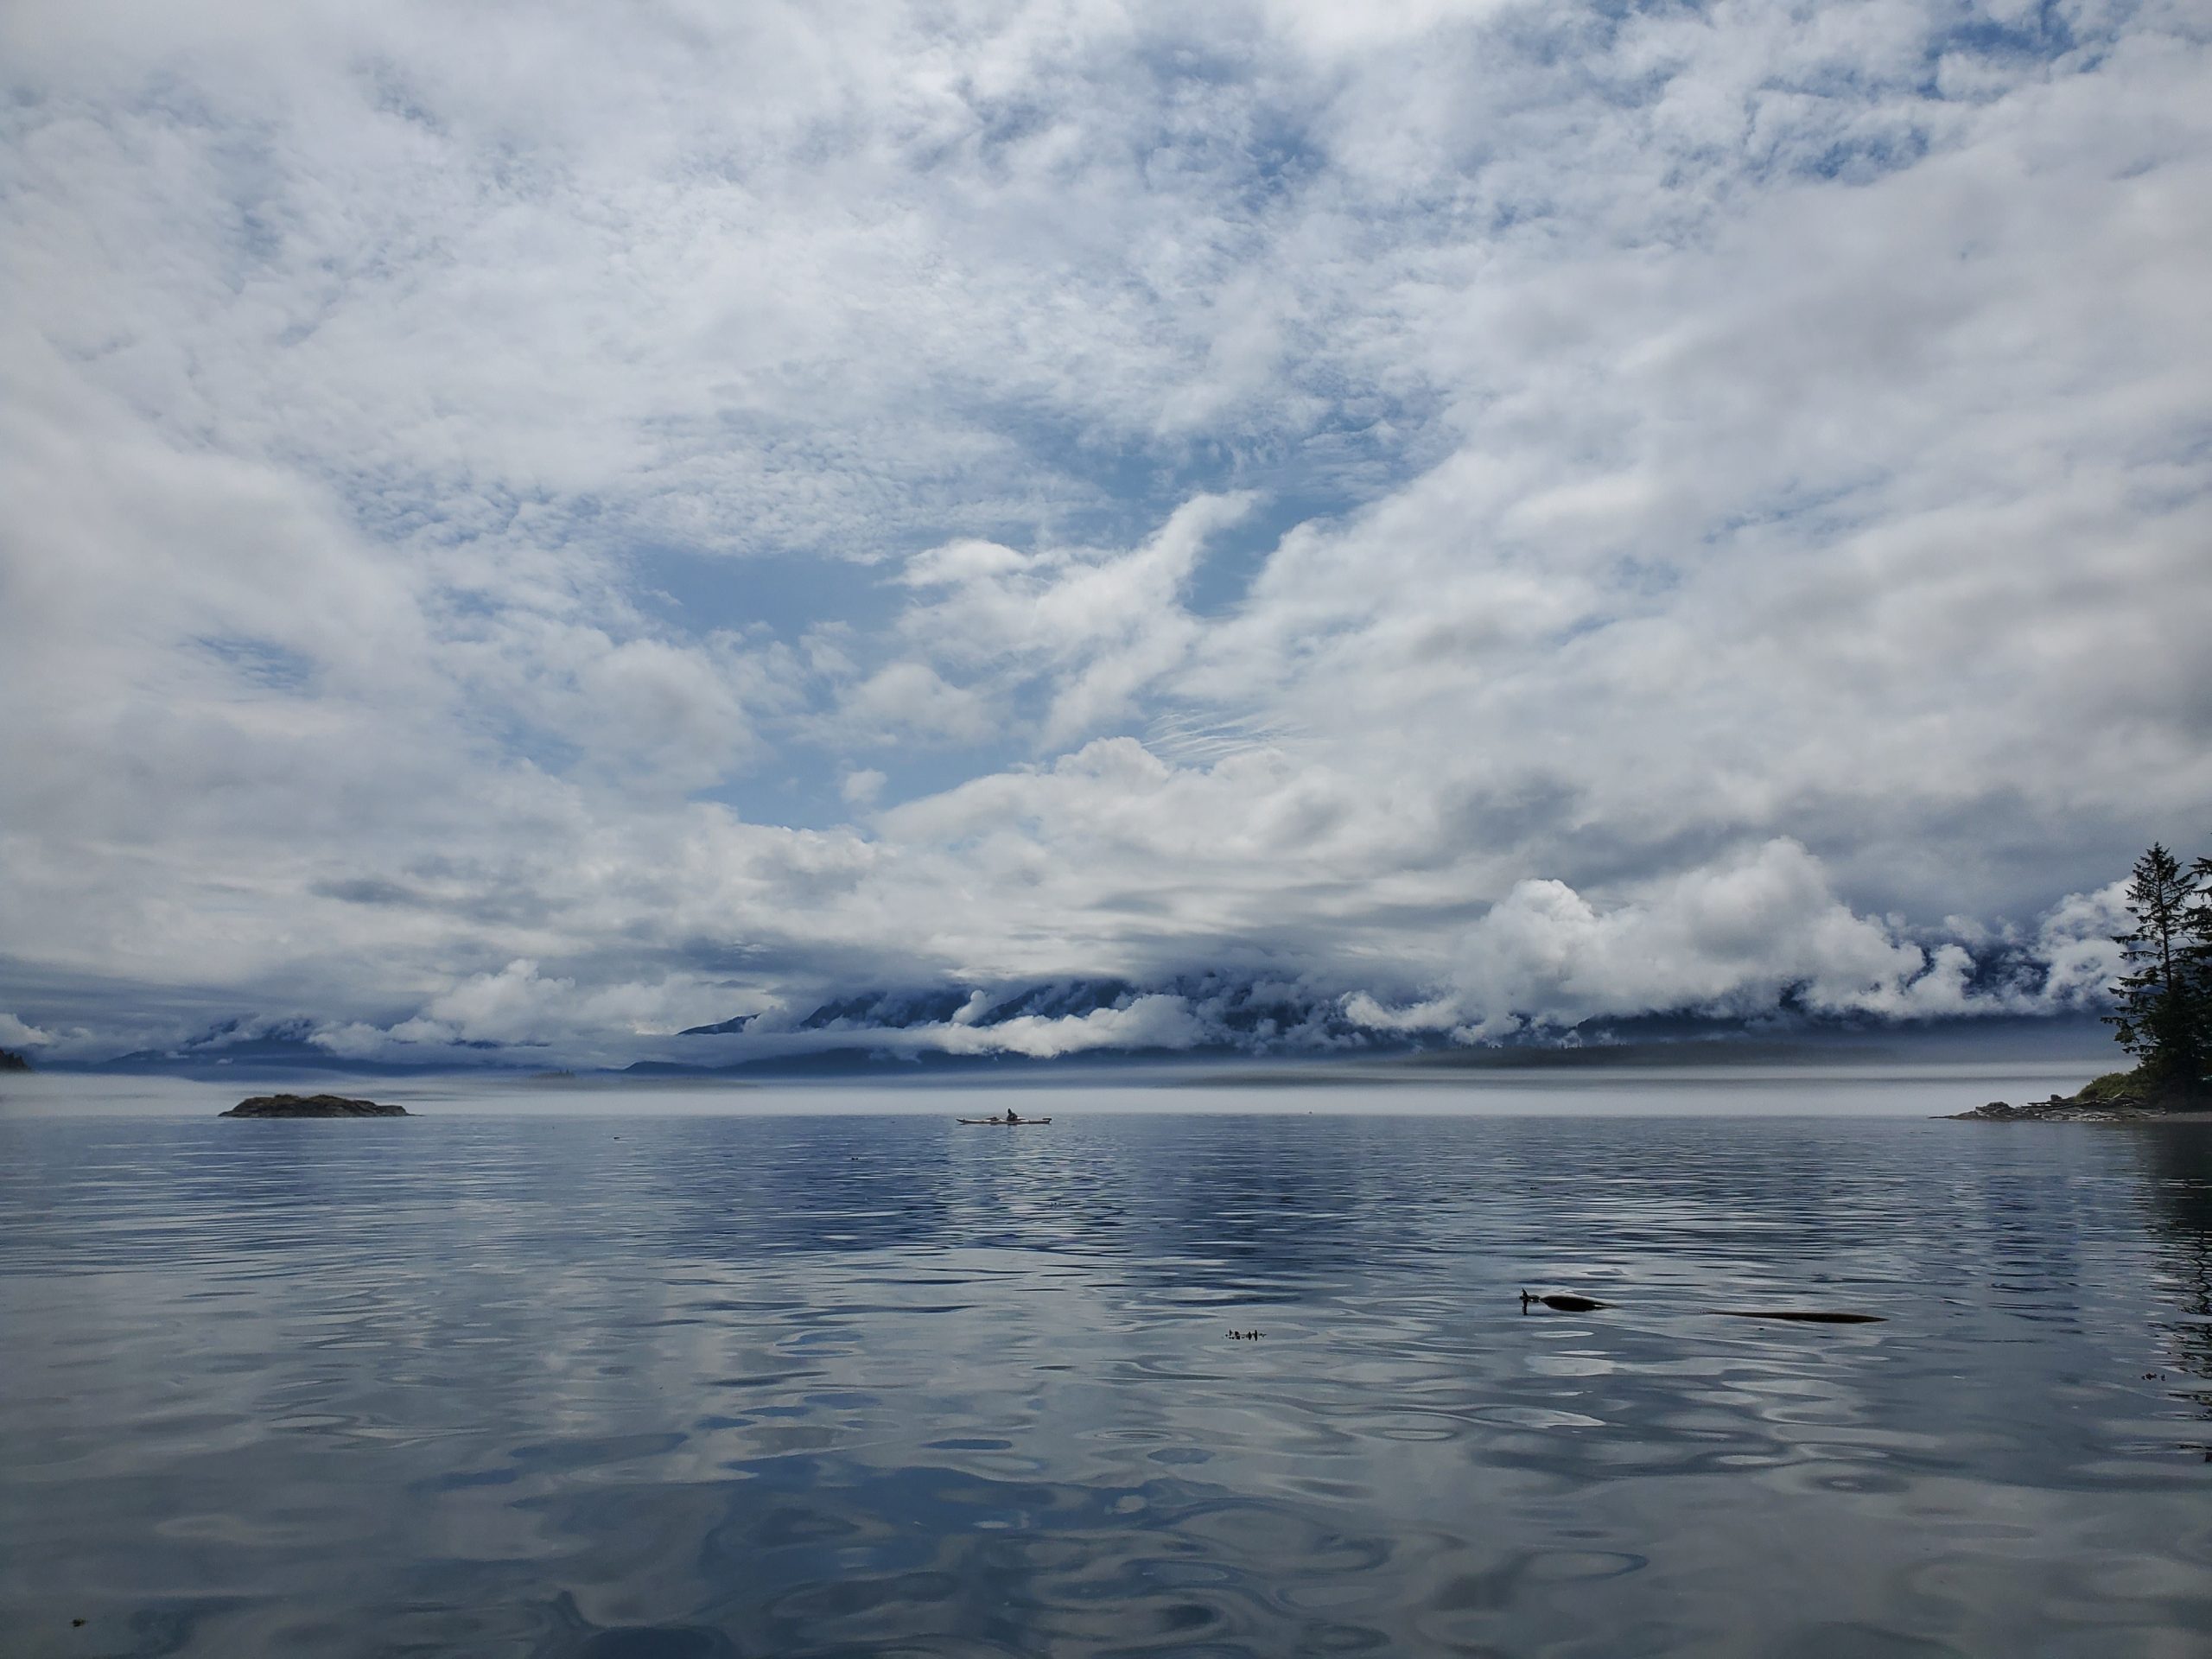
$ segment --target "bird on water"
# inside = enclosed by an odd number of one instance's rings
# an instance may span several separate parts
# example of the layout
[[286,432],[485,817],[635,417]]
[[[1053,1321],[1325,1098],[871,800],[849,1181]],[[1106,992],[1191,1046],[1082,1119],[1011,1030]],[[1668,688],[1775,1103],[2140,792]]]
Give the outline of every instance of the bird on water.
[[1565,1294],[1535,1294],[1523,1289],[1520,1294],[1522,1310],[1524,1315],[1532,1305],[1539,1304],[1561,1312],[1587,1312],[1608,1307],[1610,1304],[1582,1296]]

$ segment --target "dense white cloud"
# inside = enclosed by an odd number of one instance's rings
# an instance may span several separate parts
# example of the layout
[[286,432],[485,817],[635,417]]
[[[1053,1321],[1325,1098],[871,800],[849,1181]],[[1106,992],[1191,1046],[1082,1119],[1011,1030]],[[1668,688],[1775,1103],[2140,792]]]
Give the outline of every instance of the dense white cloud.
[[579,1032],[612,1031],[642,1036],[671,1033],[682,1022],[721,1017],[720,1001],[696,983],[652,986],[633,983],[580,990],[574,978],[542,976],[535,961],[518,957],[495,973],[477,974],[431,1000],[422,1011],[382,1033],[360,1023],[316,1032],[316,1040],[335,1050],[385,1051],[389,1045],[534,1046],[563,1043]]
[[931,1035],[935,1044],[953,1053],[1008,1052],[1033,1058],[1049,1058],[1103,1049],[1188,1049],[1214,1035],[1192,1012],[1185,998],[1154,993],[1132,998],[1126,1007],[1102,1008],[1081,1016],[1019,1016],[983,1030],[957,1023]]
[[55,1041],[53,1033],[24,1022],[12,1014],[0,1012],[0,1045],[20,1050],[43,1048]]
[[1897,922],[1856,914],[1837,899],[1817,861],[1796,842],[1779,839],[1736,860],[1668,878],[1631,900],[1603,910],[1559,880],[1522,880],[1463,936],[1449,977],[1451,993],[1411,1008],[1390,1009],[1362,992],[1348,1009],[1359,1022],[1386,1030],[1450,1030],[1463,1041],[1495,1040],[1529,1027],[1569,1028],[1595,1018],[1675,1012],[1757,1019],[1787,1005],[1808,1014],[1916,1019],[2056,1012],[2094,999],[2118,968],[2116,887],[2095,897],[2072,895],[2044,921],[2031,952],[2038,982],[1974,985],[1978,964],[1967,944],[1954,938],[1929,945],[1902,936]]
[[[978,675],[1011,724],[1016,689],[1042,682],[1049,699],[1038,728],[1039,741],[1053,748],[1132,716],[1140,694],[1183,663],[1202,632],[1183,602],[1209,536],[1242,518],[1252,504],[1249,495],[1198,498],[1178,508],[1158,531],[1127,551],[1052,552],[1027,556],[1003,546],[967,539],[927,550],[910,559],[899,580],[924,595],[899,619],[898,632],[906,646],[957,671]],[[937,676],[918,661],[883,670],[861,690],[867,691],[888,676],[926,677],[931,690],[913,699],[925,708],[938,696]]]
[[[2078,1004],[2109,974],[2110,877],[2140,843],[2212,823],[2212,570],[2204,429],[2212,411],[2212,39],[2183,5],[1740,4],[1642,11],[1530,3],[748,7],[165,6],[33,0],[0,10],[0,941],[23,1028],[61,1029],[56,985],[115,984],[99,1029],[166,1041],[131,998],[167,985],[308,1014],[332,1045],[536,1043],[584,1053],[844,986],[1230,973],[1281,979],[1370,1027],[1466,1032],[1690,1007],[1899,1018]],[[1124,1040],[1171,1047],[1223,1029],[1197,991],[957,1039],[1043,1052]],[[1978,964],[2009,950],[2049,964],[2049,981],[1993,982]]]

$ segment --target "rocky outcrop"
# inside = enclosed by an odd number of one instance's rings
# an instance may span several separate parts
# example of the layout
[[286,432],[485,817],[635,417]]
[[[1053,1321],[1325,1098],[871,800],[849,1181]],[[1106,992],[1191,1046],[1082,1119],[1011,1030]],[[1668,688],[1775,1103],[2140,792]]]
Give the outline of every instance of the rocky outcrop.
[[18,1052],[0,1048],[0,1072],[28,1072],[33,1069],[26,1057]]
[[2044,1101],[2013,1104],[1999,1100],[1952,1116],[1957,1120],[1988,1122],[2119,1122],[2157,1119],[2177,1112],[2200,1109],[2205,1103],[2145,1082],[2137,1072],[2106,1073],[2072,1096],[2053,1095]]
[[285,1094],[250,1097],[219,1116],[226,1117],[257,1118],[344,1118],[400,1116],[410,1115],[400,1105],[325,1094],[310,1096]]
[[[1950,1115],[1954,1121],[2003,1122],[2055,1121],[2107,1121],[2120,1115],[2107,1107],[2085,1108],[2074,1097],[2053,1096],[2048,1101],[2015,1103],[1995,1100],[1966,1112]],[[2127,1116],[2144,1115],[2130,1109]]]

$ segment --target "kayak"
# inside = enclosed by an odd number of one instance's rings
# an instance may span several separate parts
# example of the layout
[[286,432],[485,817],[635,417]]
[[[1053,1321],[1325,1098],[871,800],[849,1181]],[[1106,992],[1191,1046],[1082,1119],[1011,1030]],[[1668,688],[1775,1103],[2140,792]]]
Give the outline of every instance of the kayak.
[[1025,1127],[1050,1124],[1052,1118],[1043,1117],[1017,1120],[1011,1123],[1004,1118],[963,1119],[956,1120],[958,1123],[965,1125],[1009,1127]]

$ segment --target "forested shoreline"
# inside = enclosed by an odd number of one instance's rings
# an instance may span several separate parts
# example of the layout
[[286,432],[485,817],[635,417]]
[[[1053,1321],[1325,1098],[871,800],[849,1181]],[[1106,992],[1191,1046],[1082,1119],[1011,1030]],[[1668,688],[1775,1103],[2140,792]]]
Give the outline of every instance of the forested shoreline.
[[2199,856],[2187,865],[2161,843],[2155,843],[2135,861],[2125,900],[2134,926],[2118,937],[2128,969],[2114,984],[2115,1011],[2105,1016],[2123,1046],[2138,1062],[2130,1077],[2142,1098],[2177,1106],[2195,1105],[2206,1098],[2206,1061],[2212,1053],[2212,858]]

